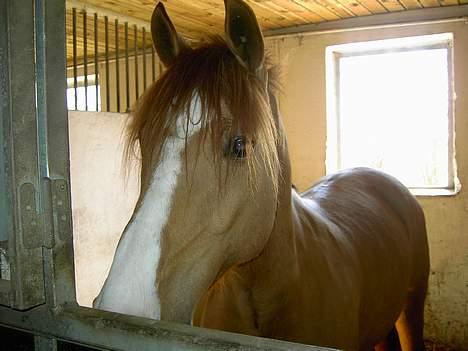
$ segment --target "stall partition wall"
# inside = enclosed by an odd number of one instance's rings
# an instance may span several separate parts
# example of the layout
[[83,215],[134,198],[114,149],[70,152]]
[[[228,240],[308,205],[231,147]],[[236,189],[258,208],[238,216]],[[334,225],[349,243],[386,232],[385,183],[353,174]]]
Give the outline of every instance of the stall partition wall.
[[116,113],[69,111],[71,180],[74,241],[75,273],[77,289],[77,300],[80,305],[91,307],[93,300],[99,292],[108,273],[119,238],[133,211],[139,191],[138,173],[139,169],[136,160],[125,160],[123,151],[126,124],[129,115]]

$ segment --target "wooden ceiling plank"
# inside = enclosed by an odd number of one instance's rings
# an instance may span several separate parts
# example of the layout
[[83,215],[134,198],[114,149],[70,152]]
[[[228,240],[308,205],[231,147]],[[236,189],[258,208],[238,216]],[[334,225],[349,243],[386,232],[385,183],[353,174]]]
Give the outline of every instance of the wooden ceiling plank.
[[345,7],[341,4],[335,0],[314,0],[319,4],[320,4],[325,7],[337,14],[339,17],[343,18],[347,18],[354,17],[355,15]]
[[[181,13],[184,15],[193,16],[193,11],[187,11],[187,6],[198,9],[200,15],[204,18],[206,12],[211,13],[216,20],[215,24],[219,28],[224,28],[224,22],[225,14],[224,3],[221,1],[193,1],[188,3],[182,0],[183,1],[173,1],[170,3],[168,3],[168,9],[172,7],[177,8],[181,8],[185,9],[185,13]],[[261,27],[271,28],[273,26],[281,26],[284,18],[277,18],[276,16],[272,16],[271,11],[267,11],[262,7],[253,7],[257,17],[259,20]]]
[[211,26],[218,27],[224,22],[224,18],[221,14],[211,10],[198,6],[193,5],[198,2],[194,1],[182,6],[175,2],[167,3],[166,9],[172,21],[175,23],[182,18],[184,19],[192,17],[195,18],[201,18],[203,19],[202,23]]
[[422,7],[421,3],[417,0],[400,0],[401,4],[403,5],[405,9],[409,10],[418,9],[422,8]]
[[399,0],[379,0],[385,8],[391,12],[400,11],[406,10],[405,9],[405,8]]
[[459,5],[459,4],[458,0],[439,0],[440,5],[443,6],[454,6]]
[[339,2],[355,15],[358,16],[363,16],[370,15],[371,13],[368,9],[363,6],[362,4],[355,0],[338,0],[338,2]]
[[263,29],[270,27],[270,24],[273,24],[278,27],[284,27],[294,25],[293,21],[292,21],[282,14],[275,11],[273,11],[263,4],[262,3],[248,0],[246,0],[252,8],[256,15],[261,15],[259,16],[265,20],[261,21],[260,20],[260,24]]
[[253,0],[247,0],[248,4],[255,10],[255,8],[260,8],[272,14],[273,15],[275,15],[278,20],[281,20],[281,26],[283,27],[287,27],[297,25],[297,24],[291,16],[287,16],[284,12],[285,11],[279,11],[270,7],[269,4],[272,2],[268,0],[261,2],[251,1]]
[[381,1],[377,0],[361,0],[360,3],[364,5],[372,14],[376,14],[385,13],[389,11],[382,3]]
[[115,11],[121,13],[127,14],[131,14],[131,16],[147,22],[150,22],[151,13],[154,6],[145,5],[138,1],[132,0],[121,1],[115,0],[81,0],[81,1],[106,9]]
[[135,24],[142,27],[146,27],[147,30],[150,30],[150,24],[148,19],[143,19],[128,15],[129,11],[123,12],[121,10],[115,11],[115,7],[108,8],[100,6],[101,2],[95,3],[89,0],[67,0],[67,10],[75,7],[79,11],[85,10],[91,14],[97,13],[102,16],[105,15],[112,19],[118,18],[118,19],[127,21],[130,23]]
[[292,3],[288,0],[268,0],[264,2],[267,3],[269,8],[274,9],[278,12],[283,14],[290,19],[294,19],[297,24],[301,23],[304,24],[310,21],[316,22],[321,20],[316,18],[318,16],[309,16],[306,12],[302,7],[297,6],[297,4]]
[[431,7],[440,7],[440,2],[439,4],[438,0],[420,0],[420,1],[424,8]]
[[325,20],[336,20],[342,18],[337,13],[322,5],[312,0],[292,0],[307,9],[315,13],[321,17]]

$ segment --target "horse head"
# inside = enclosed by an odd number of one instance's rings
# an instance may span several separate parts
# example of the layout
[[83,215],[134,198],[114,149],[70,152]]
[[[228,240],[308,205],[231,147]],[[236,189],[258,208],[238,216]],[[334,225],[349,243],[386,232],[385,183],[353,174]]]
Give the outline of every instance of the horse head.
[[215,37],[195,48],[191,48],[177,32],[162,3],[157,4],[151,19],[152,38],[157,52],[166,69],[160,79],[147,90],[134,111],[129,129],[128,149],[130,153],[136,145],[141,153],[141,193],[133,215],[120,240],[109,275],[94,305],[98,308],[159,319],[190,323],[195,309],[205,293],[226,271],[256,258],[263,250],[274,227],[280,198],[287,202],[290,195],[289,165],[286,147],[271,82],[273,78],[268,73],[263,37],[253,11],[242,0],[226,0],[225,39]]

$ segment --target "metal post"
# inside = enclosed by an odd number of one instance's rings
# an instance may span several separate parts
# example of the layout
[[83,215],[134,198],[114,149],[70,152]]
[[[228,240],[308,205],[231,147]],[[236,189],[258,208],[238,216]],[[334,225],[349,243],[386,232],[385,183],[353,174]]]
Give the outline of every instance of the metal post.
[[95,110],[99,112],[99,62],[98,41],[98,14],[94,12],[94,65],[95,85],[96,89],[95,90]]
[[109,48],[108,17],[106,16],[104,17],[105,21],[105,58],[106,86],[106,111],[110,112],[110,99],[109,68]]
[[135,70],[134,74],[135,78],[135,100],[138,100],[139,94],[139,81],[138,76],[139,78],[138,61],[138,30],[136,25],[134,25],[134,60]]
[[73,51],[73,67],[74,89],[74,110],[78,110],[78,105],[77,107],[78,99],[77,90],[78,86],[77,77],[77,39],[76,20],[77,22],[76,15],[76,8],[72,8],[72,19]]
[[146,67],[146,30],[143,26],[142,31],[143,50],[143,86],[144,90],[145,90],[147,86]]
[[88,111],[88,66],[87,45],[87,15],[86,11],[82,11],[83,19],[83,48],[84,52],[83,59],[83,65],[84,83],[85,93],[84,91],[85,97],[85,111]]
[[116,94],[117,108],[117,112],[120,112],[120,81],[119,60],[119,28],[118,19],[115,19],[115,52],[116,84]]
[[125,66],[126,86],[126,112],[128,112],[130,108],[130,101],[129,80],[129,59],[128,38],[128,22],[125,22]]

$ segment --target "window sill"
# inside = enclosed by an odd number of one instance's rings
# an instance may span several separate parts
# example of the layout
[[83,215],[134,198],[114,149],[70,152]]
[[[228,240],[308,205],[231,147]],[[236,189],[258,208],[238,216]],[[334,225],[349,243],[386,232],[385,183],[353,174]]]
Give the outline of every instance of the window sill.
[[420,197],[425,197],[446,196],[454,196],[458,194],[460,192],[461,188],[460,186],[457,187],[453,189],[435,188],[411,188],[409,189],[411,193],[415,196]]

